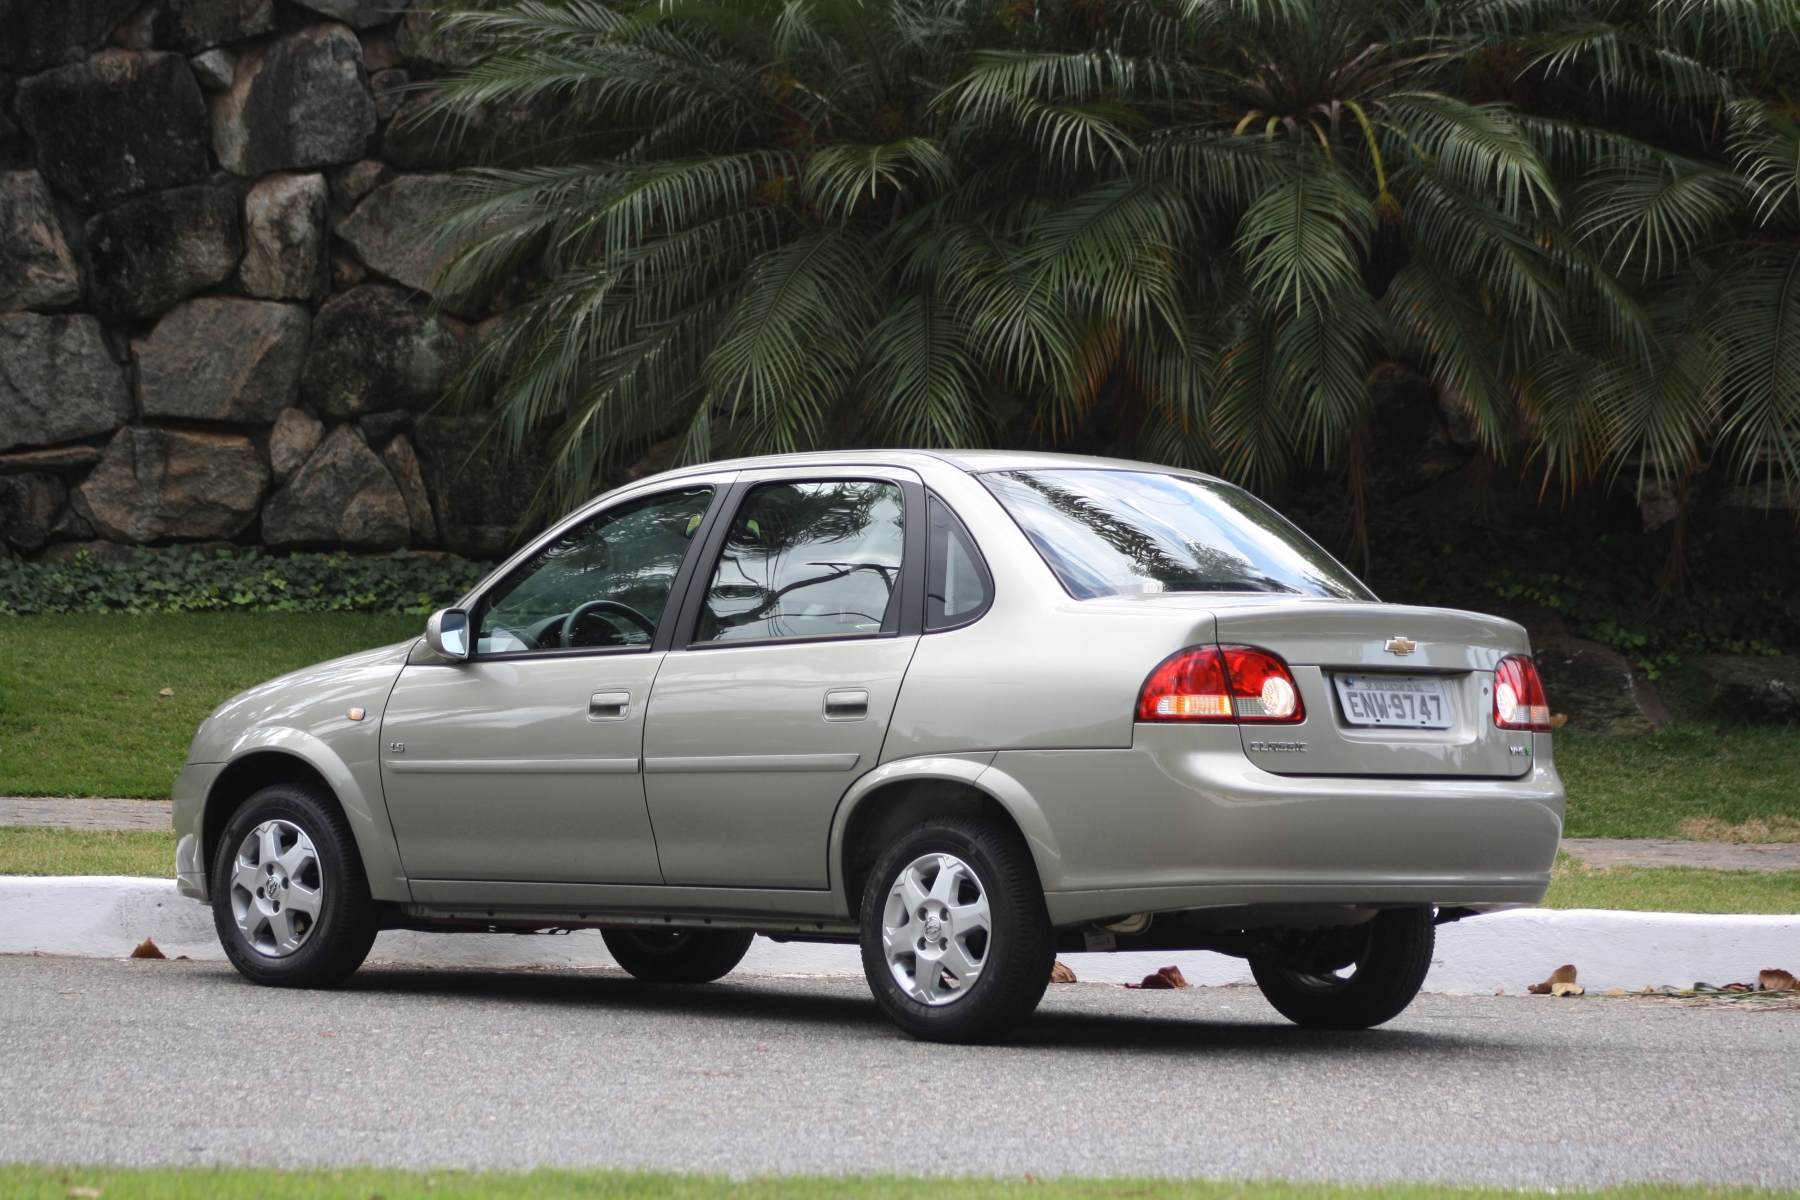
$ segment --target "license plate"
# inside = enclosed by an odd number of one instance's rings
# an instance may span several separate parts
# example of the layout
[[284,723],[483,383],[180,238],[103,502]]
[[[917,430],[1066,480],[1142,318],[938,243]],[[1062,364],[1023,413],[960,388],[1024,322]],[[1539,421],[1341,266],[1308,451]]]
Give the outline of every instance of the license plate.
[[1335,682],[1343,711],[1350,724],[1360,726],[1448,729],[1453,723],[1442,681],[1438,679],[1384,675],[1336,675]]

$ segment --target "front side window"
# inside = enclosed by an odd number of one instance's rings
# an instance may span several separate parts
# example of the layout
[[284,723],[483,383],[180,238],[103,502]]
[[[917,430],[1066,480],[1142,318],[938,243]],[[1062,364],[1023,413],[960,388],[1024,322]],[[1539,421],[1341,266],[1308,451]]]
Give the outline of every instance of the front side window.
[[649,647],[679,569],[712,498],[711,488],[693,488],[645,497],[605,511],[561,536],[515,571],[491,593],[480,623],[476,653],[483,655],[566,648]]
[[694,642],[719,643],[778,638],[819,638],[869,635],[893,631],[897,626],[898,583],[903,556],[902,492],[894,483],[854,480],[764,483],[749,490],[734,520],[706,595]]
[[1116,470],[1064,469],[993,472],[979,477],[1016,520],[1073,598],[1164,592],[1268,592],[1364,600],[1375,598],[1355,577],[1294,526],[1250,494],[1229,485],[1162,473]]

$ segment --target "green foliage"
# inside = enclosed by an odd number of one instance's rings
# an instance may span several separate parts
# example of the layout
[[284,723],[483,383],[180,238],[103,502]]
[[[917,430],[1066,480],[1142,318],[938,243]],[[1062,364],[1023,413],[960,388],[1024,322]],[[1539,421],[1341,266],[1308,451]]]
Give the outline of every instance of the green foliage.
[[228,611],[249,612],[357,612],[423,615],[454,602],[485,575],[490,566],[450,556],[396,554],[382,557],[354,557],[346,553],[271,556],[256,550],[192,549],[178,546],[156,552],[140,549],[129,562],[99,562],[83,552],[70,564],[32,564],[0,556],[0,616],[119,611],[131,613]]
[[[1592,908],[1634,911],[1727,914],[1791,914],[1800,911],[1800,871],[1744,871],[1681,867],[1628,867],[1592,868],[1569,855],[1559,855],[1543,906],[1554,909]],[[1645,980],[1648,985],[1673,983],[1685,987],[1691,981]]]
[[1372,367],[1406,361],[1464,409],[1489,455],[1541,460],[1568,486],[1609,476],[1672,487],[1713,459],[1742,478],[1800,480],[1800,133],[1787,100],[1800,58],[1800,9],[1790,4],[1443,0],[1200,0],[1173,6],[1130,0],[739,0],[640,7],[636,0],[454,0],[439,10],[470,65],[439,81],[430,120],[504,109],[533,115],[474,170],[438,232],[462,246],[439,290],[473,303],[526,295],[455,388],[456,404],[488,404],[514,446],[539,429],[557,429],[542,505],[564,508],[652,442],[677,440],[685,460],[833,445],[1070,444],[1100,410],[1119,417],[1119,449],[1264,486],[1304,463],[1357,465],[1366,445]]

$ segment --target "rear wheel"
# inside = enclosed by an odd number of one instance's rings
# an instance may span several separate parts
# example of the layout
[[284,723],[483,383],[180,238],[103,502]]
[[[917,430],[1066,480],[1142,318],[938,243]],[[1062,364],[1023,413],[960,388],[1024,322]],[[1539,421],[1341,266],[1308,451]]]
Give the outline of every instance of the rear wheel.
[[618,965],[634,977],[648,982],[678,984],[698,984],[712,982],[729,973],[747,953],[754,935],[748,931],[729,931],[684,928],[644,930],[603,930],[602,937]]
[[227,957],[244,977],[267,986],[320,987],[336,985],[355,971],[367,956],[377,932],[377,916],[359,854],[345,819],[333,800],[312,785],[282,782],[257,791],[232,815],[220,839],[213,868],[212,897],[216,928]]
[[1366,925],[1367,936],[1356,949],[1353,961],[1335,970],[1320,968],[1300,970],[1265,959],[1251,958],[1250,965],[1259,988],[1270,1004],[1296,1024],[1309,1028],[1346,1030],[1367,1028],[1384,1023],[1401,1013],[1419,992],[1430,966],[1435,934],[1434,913],[1429,907],[1384,910]]
[[928,819],[901,833],[878,860],[865,886],[861,914],[861,938],[865,975],[878,1002],[894,1022],[913,1037],[942,1042],[977,1042],[1003,1036],[1033,1011],[1045,991],[1054,961],[1054,936],[1032,858],[1016,832],[992,821],[963,816]]

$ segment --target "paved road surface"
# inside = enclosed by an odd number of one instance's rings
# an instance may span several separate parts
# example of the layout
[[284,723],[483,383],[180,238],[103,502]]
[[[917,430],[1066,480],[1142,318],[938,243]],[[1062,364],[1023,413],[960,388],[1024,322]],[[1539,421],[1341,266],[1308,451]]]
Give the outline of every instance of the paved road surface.
[[1315,1035],[1287,1026],[1247,987],[1147,993],[1102,985],[1057,986],[1015,1044],[951,1049],[906,1041],[879,1017],[861,981],[762,977],[696,989],[647,988],[608,970],[460,974],[366,968],[346,991],[311,993],[255,989],[222,964],[0,957],[0,1157],[12,1160],[157,1164],[625,1165],[734,1172],[1122,1173],[1232,1177],[1455,1180],[1564,1185],[1661,1179],[1800,1186],[1800,1011],[1749,1011],[1648,1001],[1428,996],[1382,1031]]

